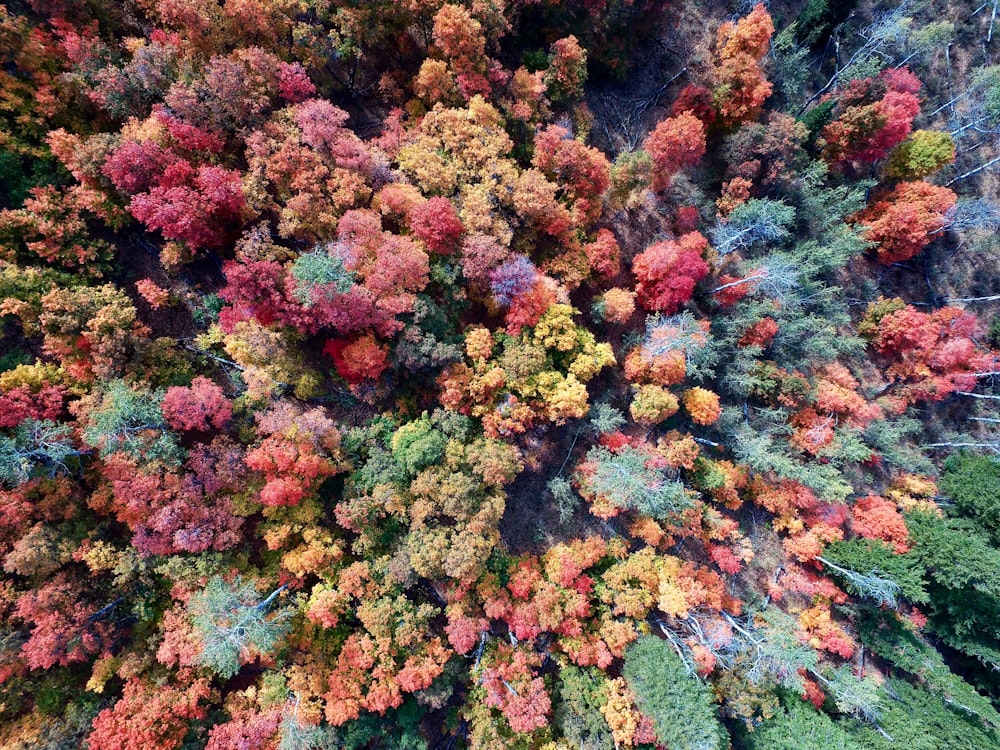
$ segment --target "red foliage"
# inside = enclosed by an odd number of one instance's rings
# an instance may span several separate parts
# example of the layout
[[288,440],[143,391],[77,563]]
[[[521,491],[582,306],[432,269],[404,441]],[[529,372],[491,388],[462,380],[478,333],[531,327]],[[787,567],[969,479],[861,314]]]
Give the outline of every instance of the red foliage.
[[125,141],[109,155],[102,168],[102,173],[109,178],[116,188],[127,195],[131,195],[149,190],[159,182],[168,166],[178,161],[179,157],[170,150],[153,141]]
[[36,391],[27,385],[14,387],[5,393],[0,394],[0,428],[12,428],[29,418],[40,420],[56,420],[62,412],[67,393],[65,386],[45,385]]
[[114,454],[106,459],[102,470],[111,487],[113,498],[112,509],[119,521],[128,525],[133,532],[132,544],[143,555],[161,555],[182,552],[201,552],[209,549],[222,550],[235,546],[239,541],[243,518],[234,514],[228,493],[238,489],[245,474],[240,450],[222,438],[211,444],[199,446],[192,450],[187,462],[188,474],[173,473],[160,466],[150,466],[145,472],[123,454]]
[[296,505],[327,477],[336,474],[339,468],[332,458],[340,443],[340,435],[332,422],[317,408],[300,415],[292,409],[281,407],[258,416],[259,428],[262,433],[270,433],[259,446],[248,452],[245,460],[247,467],[263,473],[266,483],[261,491],[260,500],[266,506]]
[[93,617],[100,607],[80,602],[82,591],[71,583],[65,574],[59,574],[56,578],[21,595],[14,609],[13,616],[31,626],[31,633],[21,649],[30,669],[48,669],[57,665],[65,667],[75,662],[85,661],[101,650],[112,629],[108,621]]
[[837,105],[838,117],[824,128],[825,157],[832,162],[856,161],[861,162],[874,162],[883,158],[910,134],[913,120],[920,111],[920,104],[916,93],[921,85],[919,80],[904,67],[903,69],[883,71],[878,77],[852,81],[846,88]]
[[168,424],[175,430],[206,432],[225,429],[232,417],[232,406],[220,387],[208,378],[197,376],[189,387],[172,386],[168,389],[161,405],[161,409]]
[[277,733],[283,717],[282,707],[279,703],[261,711],[246,709],[233,712],[231,719],[227,722],[213,726],[209,731],[207,743],[204,750],[273,750]]
[[677,212],[674,225],[675,231],[680,234],[683,234],[695,231],[701,219],[697,207],[689,205],[680,207]]
[[671,177],[682,169],[695,165],[705,153],[706,145],[704,125],[700,119],[690,112],[683,113],[662,120],[649,135],[644,144],[644,148],[649,154],[653,162],[655,170],[652,188],[655,192],[669,188]]
[[557,125],[550,125],[535,136],[535,149],[532,164],[544,172],[547,177],[559,185],[570,205],[574,225],[584,225],[596,220],[602,211],[601,197],[607,190],[610,183],[611,165],[601,152],[573,138],[569,130]]
[[672,117],[689,111],[702,122],[706,130],[710,130],[714,125],[718,117],[713,101],[712,92],[705,87],[692,84],[688,84],[680,93],[672,106],[670,113]]
[[620,257],[621,251],[615,236],[610,230],[602,228],[596,234],[593,240],[585,245],[583,249],[591,268],[599,277],[609,279],[617,276],[620,270]]
[[713,71],[713,98],[723,125],[730,126],[756,118],[773,87],[765,78],[760,63],[767,52],[774,29],[770,15],[762,4],[758,4],[750,14],[734,23],[730,22],[723,23],[717,31],[716,53],[717,61]]
[[[977,372],[992,371],[995,355],[978,347],[974,340],[979,330],[977,319],[973,314],[956,308],[946,307],[929,314],[921,312],[910,306],[904,306],[868,323],[868,336],[875,350],[893,360],[886,372],[888,376],[902,384],[895,395],[906,403],[924,400],[935,401],[941,400],[957,390],[971,390],[977,382]],[[867,318],[880,303],[873,303]]]
[[639,301],[646,309],[671,313],[676,312],[691,296],[697,283],[708,273],[709,268],[701,256],[709,243],[698,231],[681,236],[677,241],[667,240],[652,245],[634,259],[633,271],[638,281],[636,288]]
[[539,275],[531,287],[514,298],[506,315],[506,324],[508,333],[512,335],[518,335],[522,327],[535,325],[545,312],[556,300],[556,295],[550,284],[552,279]]
[[159,230],[167,239],[183,241],[193,249],[199,249],[219,246],[240,216],[244,202],[239,172],[213,166],[201,166],[196,170],[185,162],[176,162],[167,169],[158,185],[147,192],[133,195],[129,210],[151,230]]
[[932,185],[923,181],[899,183],[893,191],[857,215],[856,220],[862,225],[866,239],[878,244],[876,250],[879,261],[886,265],[910,259],[931,242],[943,229],[947,223],[946,213],[955,203],[958,197],[949,188]]
[[351,385],[359,384],[367,380],[376,380],[388,367],[388,348],[381,345],[370,333],[352,340],[331,340],[325,346],[323,351],[333,359],[338,374]]
[[156,685],[133,678],[126,682],[122,698],[111,708],[106,708],[94,719],[93,730],[87,739],[90,747],[106,750],[173,750],[180,747],[188,730],[190,721],[204,719],[207,710],[199,704],[210,696],[210,689],[206,679],[193,680],[186,688]]
[[766,317],[755,323],[744,332],[738,341],[738,345],[742,347],[755,346],[766,347],[777,333],[779,329],[776,321],[772,318]]
[[888,543],[898,555],[909,551],[907,529],[903,518],[894,503],[879,496],[870,495],[857,500],[852,509],[852,529],[860,536],[870,539],[880,539]]
[[500,709],[513,731],[518,732],[531,732],[547,725],[551,703],[543,681],[534,670],[540,666],[541,658],[539,654],[524,648],[515,648],[501,643],[482,673],[482,683],[487,693],[485,701],[487,705]]
[[451,254],[457,249],[464,228],[454,208],[448,199],[441,197],[433,197],[423,203],[414,206],[409,215],[409,226],[414,235],[418,238],[432,251],[439,254]]

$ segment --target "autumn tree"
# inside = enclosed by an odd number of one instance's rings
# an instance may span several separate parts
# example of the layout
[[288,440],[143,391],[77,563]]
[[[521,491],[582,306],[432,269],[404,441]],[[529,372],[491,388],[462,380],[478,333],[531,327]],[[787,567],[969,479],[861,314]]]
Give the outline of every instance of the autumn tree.
[[644,149],[650,154],[655,168],[652,190],[663,190],[669,186],[671,177],[682,169],[695,165],[705,153],[705,128],[701,120],[689,112],[684,112],[675,116],[662,120],[649,135],[644,144]]
[[748,15],[735,22],[727,21],[720,26],[716,33],[715,62],[712,73],[713,90],[712,98],[723,125],[729,127],[757,117],[764,102],[771,93],[773,86],[765,79],[760,63],[767,53],[774,30],[770,15],[763,4],[758,4]]
[[899,183],[895,189],[857,215],[856,219],[862,227],[866,238],[876,244],[876,252],[880,263],[888,264],[907,261],[929,244],[941,233],[948,223],[946,215],[956,201],[956,195],[946,187],[939,187],[923,181]]
[[637,279],[636,290],[640,304],[649,310],[660,311],[670,314],[675,312],[692,296],[695,286],[708,272],[708,266],[702,258],[708,242],[698,231],[682,235],[677,241],[667,240],[653,244],[634,259],[632,269]]

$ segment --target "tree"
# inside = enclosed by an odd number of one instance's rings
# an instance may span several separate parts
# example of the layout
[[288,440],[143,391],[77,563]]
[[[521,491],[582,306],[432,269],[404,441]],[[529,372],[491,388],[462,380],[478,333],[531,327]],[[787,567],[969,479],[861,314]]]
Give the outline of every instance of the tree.
[[175,686],[159,686],[139,678],[131,678],[126,682],[122,697],[110,708],[103,709],[93,721],[93,730],[87,738],[88,747],[112,750],[175,750],[180,747],[192,721],[204,718],[207,712],[202,703],[211,696],[208,684],[204,679],[193,680],[187,687]]
[[874,162],[884,158],[910,134],[913,120],[921,111],[917,94],[922,83],[905,67],[882,71],[877,77],[851,81],[838,99],[835,109],[838,116],[823,129],[820,145],[824,146],[824,156],[831,164],[851,161]]
[[558,694],[559,700],[555,705],[553,720],[571,744],[583,750],[612,750],[616,745],[601,711],[607,704],[606,678],[597,669],[576,667],[568,664],[562,666],[559,671]]
[[224,679],[232,678],[252,654],[269,654],[287,630],[286,620],[292,615],[288,608],[270,612],[270,608],[284,588],[280,587],[262,600],[253,582],[236,577],[230,583],[216,576],[209,580],[205,587],[192,596],[188,605],[192,625],[203,645],[197,661]]
[[177,463],[183,454],[176,437],[167,427],[161,409],[164,392],[132,388],[124,380],[115,380],[107,383],[103,390],[93,398],[82,434],[84,441],[89,445],[98,449],[103,458],[119,451],[137,460],[160,460],[170,463]]
[[129,207],[132,214],[150,229],[160,231],[166,239],[183,241],[193,250],[217,247],[222,244],[230,227],[239,221],[244,204],[240,173],[220,167],[202,165],[196,170],[185,162],[177,162],[167,169],[158,185],[146,192],[133,195]]
[[700,233],[692,232],[682,236],[676,241],[668,240],[655,243],[637,256],[633,262],[633,272],[637,279],[636,290],[640,304],[649,310],[660,311],[669,314],[676,312],[692,295],[696,284],[707,274],[709,269],[703,258],[703,254],[708,245],[707,241]]
[[749,750],[808,750],[821,747],[833,750],[861,750],[864,746],[853,739],[846,729],[831,719],[826,713],[811,706],[805,701],[793,697],[782,703],[780,710],[752,731],[746,733],[744,740]]
[[582,495],[594,504],[593,513],[612,517],[622,510],[634,511],[655,518],[666,518],[690,508],[692,501],[681,482],[671,477],[669,472],[651,451],[626,445],[613,452],[602,446],[591,447],[585,462],[578,465],[576,479]]
[[886,174],[891,177],[906,180],[921,180],[955,161],[955,145],[950,135],[941,131],[919,130],[910,134],[908,138],[893,150],[886,165]]
[[36,589],[30,589],[18,597],[12,614],[14,620],[20,620],[31,628],[30,634],[21,647],[21,653],[30,669],[50,669],[57,665],[63,667],[88,660],[108,647],[113,631],[111,624],[97,615],[102,609],[85,601],[83,589],[65,573],[59,573]]
[[682,113],[662,120],[648,136],[643,147],[649,154],[652,159],[655,170],[652,188],[655,192],[669,188],[671,177],[682,169],[695,165],[705,153],[706,146],[704,125],[697,117],[689,112]]
[[967,453],[963,453],[946,459],[940,482],[940,490],[953,500],[959,513],[975,520],[992,535],[995,541],[1000,542],[1000,462],[990,457]]
[[587,77],[587,52],[575,36],[571,35],[552,43],[548,58],[548,66],[544,72],[543,79],[548,97],[555,103],[571,101],[583,97],[583,87]]
[[161,404],[164,419],[174,430],[187,431],[208,432],[213,429],[220,430],[225,429],[232,417],[232,406],[220,387],[207,378],[200,376],[193,379],[190,387],[173,386],[167,389]]
[[27,418],[18,425],[11,436],[0,435],[0,482],[12,486],[18,486],[38,476],[54,477],[58,474],[70,472],[70,459],[84,454],[73,446],[71,427],[50,421]]
[[880,262],[887,265],[908,260],[929,244],[941,233],[948,223],[947,214],[957,200],[956,195],[946,187],[935,186],[923,181],[901,183],[895,189],[860,213],[855,218],[862,226],[865,238],[877,244],[876,252]]
[[713,248],[723,257],[733,252],[746,250],[759,243],[766,244],[778,244],[789,236],[789,228],[795,220],[795,209],[781,201],[765,199],[750,199],[733,209],[726,217],[724,221],[719,221],[710,232]]
[[640,709],[653,719],[657,741],[662,744],[680,750],[725,749],[729,744],[729,738],[711,706],[712,696],[711,691],[686,670],[684,664],[667,641],[648,635],[639,638],[626,650],[623,674],[634,692]]
[[513,648],[501,642],[492,654],[482,664],[481,681],[486,691],[485,704],[500,709],[513,732],[526,733],[542,728],[548,724],[551,701],[542,679],[534,670],[542,663],[539,655],[523,647]]
[[696,424],[707,425],[714,423],[721,414],[721,407],[718,395],[711,391],[701,388],[693,388],[685,391],[683,398],[684,407]]
[[448,199],[441,197],[433,197],[413,207],[409,214],[409,225],[412,232],[432,251],[438,254],[451,254],[461,246],[460,241],[464,228],[456,211]]
[[764,76],[760,63],[767,52],[774,29],[770,16],[763,4],[757,4],[749,14],[735,23],[727,21],[720,26],[716,33],[715,60],[712,72],[713,88],[712,98],[723,125],[728,127],[757,117],[764,102],[771,93],[773,87]]

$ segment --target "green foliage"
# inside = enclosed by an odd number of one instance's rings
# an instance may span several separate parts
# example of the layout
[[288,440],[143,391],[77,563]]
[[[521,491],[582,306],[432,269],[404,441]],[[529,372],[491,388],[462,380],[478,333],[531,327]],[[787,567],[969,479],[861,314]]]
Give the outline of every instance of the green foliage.
[[864,430],[864,440],[888,464],[909,472],[933,473],[934,465],[924,452],[913,447],[913,437],[921,432],[924,427],[919,420],[909,415],[897,417],[888,417],[872,421]]
[[[913,548],[911,553],[926,570],[925,585],[930,598],[926,611],[928,617],[928,629],[949,646],[971,658],[969,678],[978,686],[993,690],[1000,689],[1000,685],[994,665],[1000,665],[1000,581],[996,573],[1000,568],[1000,550],[992,545],[990,537],[972,520],[941,518],[929,513],[915,511],[904,514]],[[975,660],[983,664],[975,667]]]
[[37,476],[53,476],[70,471],[69,460],[80,455],[73,445],[71,427],[46,420],[26,419],[15,428],[10,436],[0,435],[0,484],[15,486],[22,484]]
[[4,349],[0,355],[0,373],[15,369],[19,365],[31,363],[32,359],[29,353],[17,347],[12,346]]
[[989,700],[978,692],[968,683],[949,669],[940,653],[925,642],[914,629],[898,616],[885,610],[872,607],[856,607],[854,613],[859,635],[863,643],[874,653],[897,668],[919,679],[926,689],[940,696],[946,703],[995,727],[1000,726],[1000,715]]
[[393,458],[411,475],[415,475],[420,471],[440,461],[443,456],[447,439],[442,433],[434,429],[426,413],[422,418],[403,425],[391,437],[391,449]]
[[785,431],[783,414],[777,413],[777,421],[774,414],[760,409],[750,422],[744,421],[742,413],[724,408],[721,427],[730,439],[733,453],[739,461],[750,467],[753,471],[763,474],[771,472],[780,477],[797,481],[812,489],[827,502],[842,503],[854,491],[839,469],[831,464],[803,461],[791,455],[787,442],[778,439],[779,433]]
[[[874,577],[891,581],[907,600],[916,603],[926,603],[928,598],[923,586],[923,570],[914,556],[906,554],[898,555],[885,543],[879,540],[856,538],[850,540],[831,543],[823,552],[824,559],[838,566],[866,577]],[[841,571],[832,568],[831,573],[833,577],[847,584],[849,590],[857,595],[864,595],[864,583]]]
[[428,750],[428,744],[421,734],[419,724],[423,712],[421,706],[415,701],[409,700],[397,709],[389,711],[383,716],[367,713],[343,726],[338,734],[344,750],[359,750],[370,747],[381,747],[402,750]]
[[1000,544],[1000,462],[991,457],[964,453],[947,458],[939,485],[942,492],[954,501],[956,511],[966,517],[974,519],[978,525],[990,534],[995,544]]
[[850,735],[846,728],[834,721],[826,714],[817,710],[797,695],[788,695],[777,713],[751,732],[746,733],[740,746],[749,750],[864,750],[864,745]]
[[627,445],[615,454],[601,446],[595,446],[587,453],[587,461],[595,468],[587,480],[588,487],[593,493],[610,498],[613,503],[623,510],[630,510],[655,518],[663,518],[682,511],[691,506],[692,501],[680,480],[669,478],[665,469],[648,466],[648,455]]
[[200,663],[224,679],[232,678],[239,671],[241,664],[249,655],[271,653],[287,629],[286,621],[291,615],[291,610],[283,609],[273,613],[268,611],[281,588],[262,600],[253,582],[244,582],[238,576],[230,583],[217,576],[210,579],[205,587],[192,596],[189,604],[192,626],[202,642],[202,649],[198,657]]
[[646,635],[641,637],[626,649],[623,674],[637,698],[639,708],[652,719],[658,741],[674,750],[723,750],[729,746],[729,739],[712,706],[712,691],[686,670],[684,665],[669,643],[654,636]]
[[615,744],[607,723],[599,709],[608,702],[604,686],[607,679],[595,668],[582,668],[566,664],[559,670],[558,699],[554,711],[554,723],[573,747],[582,750],[614,750]]
[[283,716],[279,729],[279,739],[277,750],[324,750],[337,746],[337,735],[331,727],[311,724],[301,722],[294,711],[290,711]]
[[293,263],[291,269],[292,275],[296,282],[294,295],[307,307],[315,303],[319,295],[342,294],[348,291],[354,284],[354,276],[345,266],[343,260],[326,248],[318,248],[310,252],[301,254]]
[[795,208],[782,202],[768,199],[750,199],[734,208],[724,221],[717,222],[710,232],[713,247],[722,256],[738,251],[745,251],[757,245],[775,245],[790,237],[790,227],[795,220]]
[[871,727],[860,724],[849,725],[849,732],[868,750],[894,750],[901,747],[910,750],[981,750],[1000,746],[1000,737],[995,730],[984,727],[977,718],[948,703],[938,696],[902,680],[889,680],[884,687],[885,698],[881,702],[880,732]]
[[794,619],[776,607],[770,606],[759,613],[762,623],[760,627],[753,627],[748,621],[747,626],[737,632],[749,657],[746,668],[747,680],[756,685],[773,685],[801,692],[803,688],[802,674],[815,668],[818,660],[815,650],[802,642],[797,633],[797,624]]
[[857,4],[857,0],[809,0],[796,19],[794,26],[798,40],[804,45],[815,48],[825,43],[834,28],[845,20]]
[[83,438],[88,445],[98,448],[102,457],[119,451],[140,462],[159,460],[168,463],[179,463],[183,455],[176,436],[168,429],[160,410],[164,392],[130,387],[124,380],[113,380],[106,384],[95,406],[88,415],[87,425],[82,432]]
[[798,119],[806,126],[809,134],[809,143],[814,142],[824,127],[832,121],[833,117],[833,111],[836,104],[836,99],[831,99],[814,106]]
[[565,478],[561,476],[555,476],[546,485],[549,492],[555,501],[561,523],[567,523],[579,507],[580,503],[580,498],[573,490],[571,483]]
[[842,665],[831,671],[825,680],[824,685],[833,698],[835,704],[839,712],[875,725],[881,717],[883,700],[878,681],[872,676],[858,676],[850,665]]
[[591,407],[590,418],[590,426],[599,434],[607,434],[615,432],[623,426],[627,421],[622,412],[605,402],[600,402]]

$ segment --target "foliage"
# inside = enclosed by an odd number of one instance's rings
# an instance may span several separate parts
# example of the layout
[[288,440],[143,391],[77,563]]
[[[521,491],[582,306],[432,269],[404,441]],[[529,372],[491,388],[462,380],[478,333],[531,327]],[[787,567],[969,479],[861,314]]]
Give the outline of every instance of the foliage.
[[974,67],[989,11],[934,17],[941,4],[903,3],[888,9],[824,0],[781,6],[629,0],[537,0],[533,2],[156,0],[34,0],[0,7],[0,665],[0,746],[273,750],[384,747],[549,750],[672,747],[752,747],[994,747],[1000,654],[995,393],[997,335],[986,336],[992,239],[1000,212],[985,196],[1000,125],[1000,67]]
[[192,596],[188,605],[193,629],[202,645],[196,660],[222,678],[232,677],[238,672],[241,664],[252,654],[267,654],[272,651],[286,628],[285,621],[289,614],[287,610],[275,612],[268,611],[278,591],[267,597],[261,598],[252,582],[244,582],[238,578],[229,583],[218,577],[212,577],[204,588]]
[[643,636],[627,649],[623,674],[636,695],[639,707],[653,719],[657,741],[668,746],[686,750],[701,748],[724,748],[729,744],[729,740],[711,705],[711,692],[692,675],[685,672],[683,663],[668,643],[654,636]]

